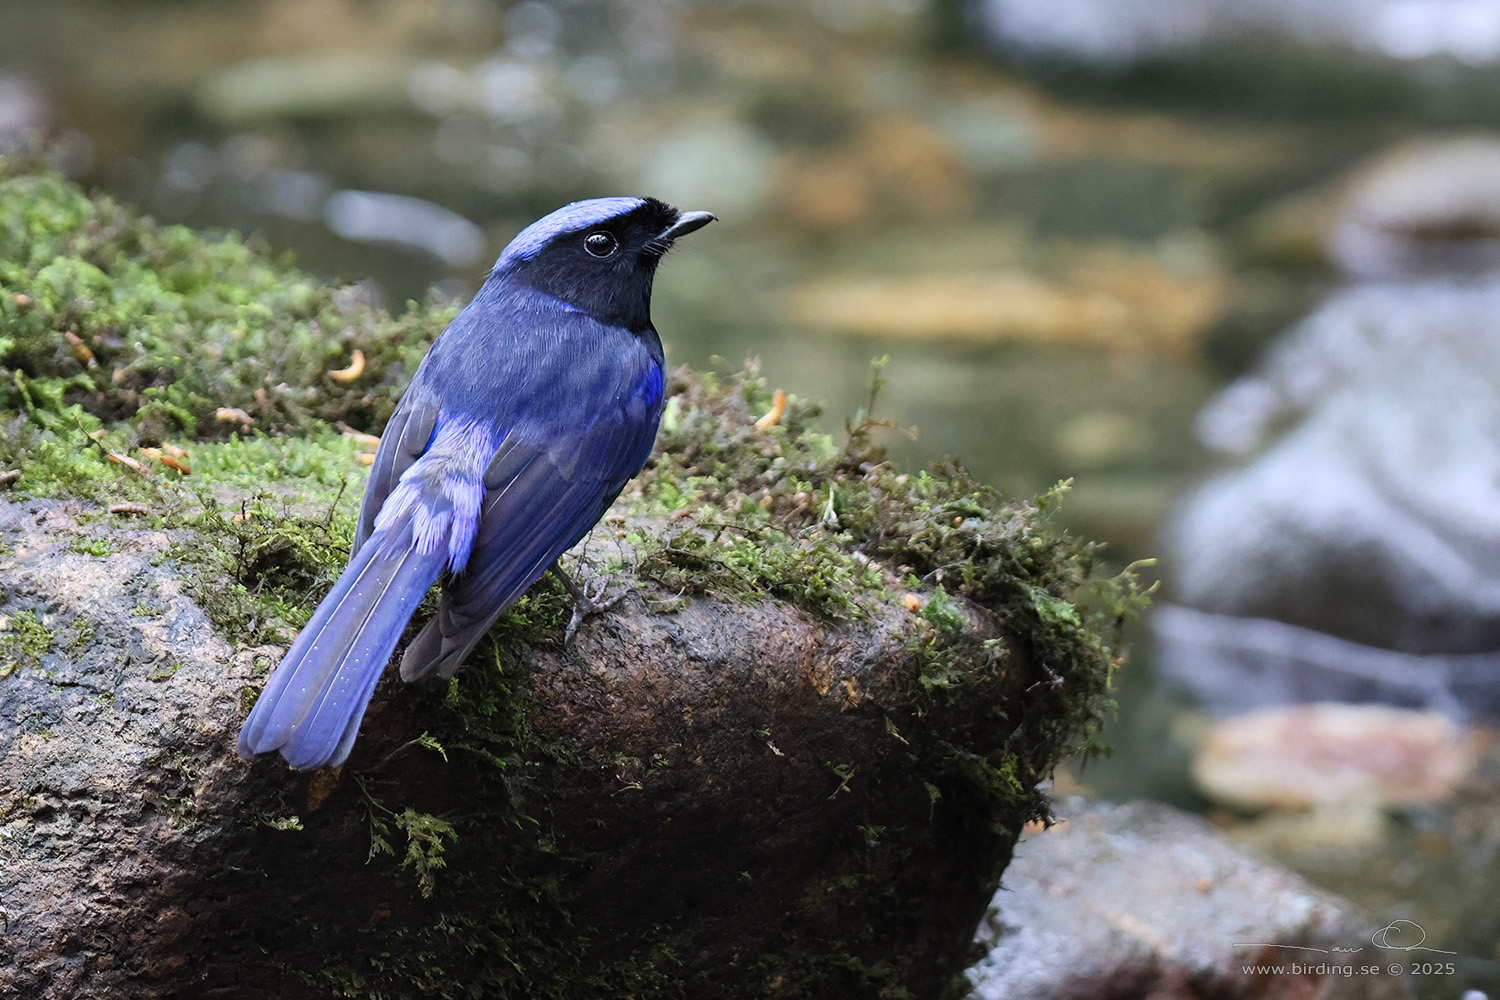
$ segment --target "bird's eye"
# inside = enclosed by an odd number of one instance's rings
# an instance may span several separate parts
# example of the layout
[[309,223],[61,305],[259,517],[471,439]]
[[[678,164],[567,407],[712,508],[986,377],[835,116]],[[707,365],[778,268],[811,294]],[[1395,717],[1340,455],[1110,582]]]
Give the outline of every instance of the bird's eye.
[[584,246],[587,252],[598,258],[606,258],[616,251],[619,244],[615,236],[608,232],[602,231],[597,231],[588,235],[584,241]]

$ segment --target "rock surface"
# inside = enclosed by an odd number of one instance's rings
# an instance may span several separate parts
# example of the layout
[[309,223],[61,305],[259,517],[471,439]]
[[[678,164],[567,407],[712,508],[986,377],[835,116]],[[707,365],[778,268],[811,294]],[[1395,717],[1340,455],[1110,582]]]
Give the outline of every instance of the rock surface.
[[1072,799],[1058,805],[1063,823],[1023,840],[979,934],[989,953],[970,973],[975,1000],[1090,1000],[1094,998],[1180,1000],[1215,997],[1398,1000],[1412,996],[1404,974],[1391,968],[1409,964],[1410,954],[1375,943],[1381,926],[1358,915],[1349,904],[1251,856],[1198,819],[1155,804],[1106,805]]
[[433,995],[576,996],[583,987],[639,995],[872,996],[882,988],[950,995],[969,956],[972,933],[1021,823],[1042,807],[1029,788],[1055,691],[1000,620],[973,607],[955,611],[968,638],[948,650],[959,699],[923,686],[905,601],[843,625],[783,605],[696,598],[665,605],[649,588],[584,627],[570,649],[553,629],[517,628],[449,686],[381,686],[353,757],[342,770],[295,774],[274,759],[245,764],[230,750],[247,695],[280,648],[239,648],[223,639],[191,597],[223,584],[186,571],[173,546],[205,540],[126,524],[85,502],[0,502],[0,653],[9,675],[0,680],[0,890],[9,930],[0,949],[0,994],[33,998],[323,996],[331,989]]

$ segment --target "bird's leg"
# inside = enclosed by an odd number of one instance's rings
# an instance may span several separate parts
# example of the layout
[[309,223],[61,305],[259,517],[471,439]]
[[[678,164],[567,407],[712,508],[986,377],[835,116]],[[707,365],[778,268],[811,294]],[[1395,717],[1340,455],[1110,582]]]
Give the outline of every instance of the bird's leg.
[[624,590],[608,598],[604,596],[609,583],[601,576],[598,591],[592,595],[573,581],[562,568],[559,562],[554,562],[550,568],[573,600],[572,614],[565,631],[564,646],[570,646],[579,626],[587,617],[613,608],[626,594]]

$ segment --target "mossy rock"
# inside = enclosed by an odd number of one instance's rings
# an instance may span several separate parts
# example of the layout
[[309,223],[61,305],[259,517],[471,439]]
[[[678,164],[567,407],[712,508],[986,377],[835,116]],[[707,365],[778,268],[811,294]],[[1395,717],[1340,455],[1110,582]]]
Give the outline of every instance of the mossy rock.
[[[840,441],[816,429],[810,404],[776,400],[754,372],[726,378],[677,372],[656,456],[570,564],[626,597],[565,644],[566,597],[546,579],[506,615],[451,683],[379,687],[352,758],[339,772],[290,773],[276,758],[246,765],[231,754],[232,738],[267,671],[344,562],[361,475],[359,431],[377,430],[409,369],[452,308],[414,305],[394,319],[228,238],[160,226],[14,161],[0,171],[0,480],[0,724],[0,893],[10,928],[0,952],[0,992],[37,997],[277,996],[464,997],[933,997],[961,995],[975,927],[1025,822],[1047,815],[1038,784],[1063,757],[1094,744],[1108,698],[1112,629],[1140,600],[1131,578],[1093,580],[1090,547],[1052,529],[1043,500],[1007,503],[951,465],[907,475],[883,462],[863,413]],[[336,377],[358,347],[366,370]]]

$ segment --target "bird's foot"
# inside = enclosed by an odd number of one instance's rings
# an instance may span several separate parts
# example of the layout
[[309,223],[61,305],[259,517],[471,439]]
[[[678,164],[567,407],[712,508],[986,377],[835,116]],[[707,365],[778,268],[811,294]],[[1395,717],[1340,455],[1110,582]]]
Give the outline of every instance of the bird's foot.
[[603,577],[596,578],[598,585],[595,593],[589,593],[587,586],[579,587],[558,565],[551,567],[573,600],[572,614],[565,630],[564,647],[571,646],[579,626],[588,617],[612,609],[628,592],[628,588],[607,596],[608,580]]

